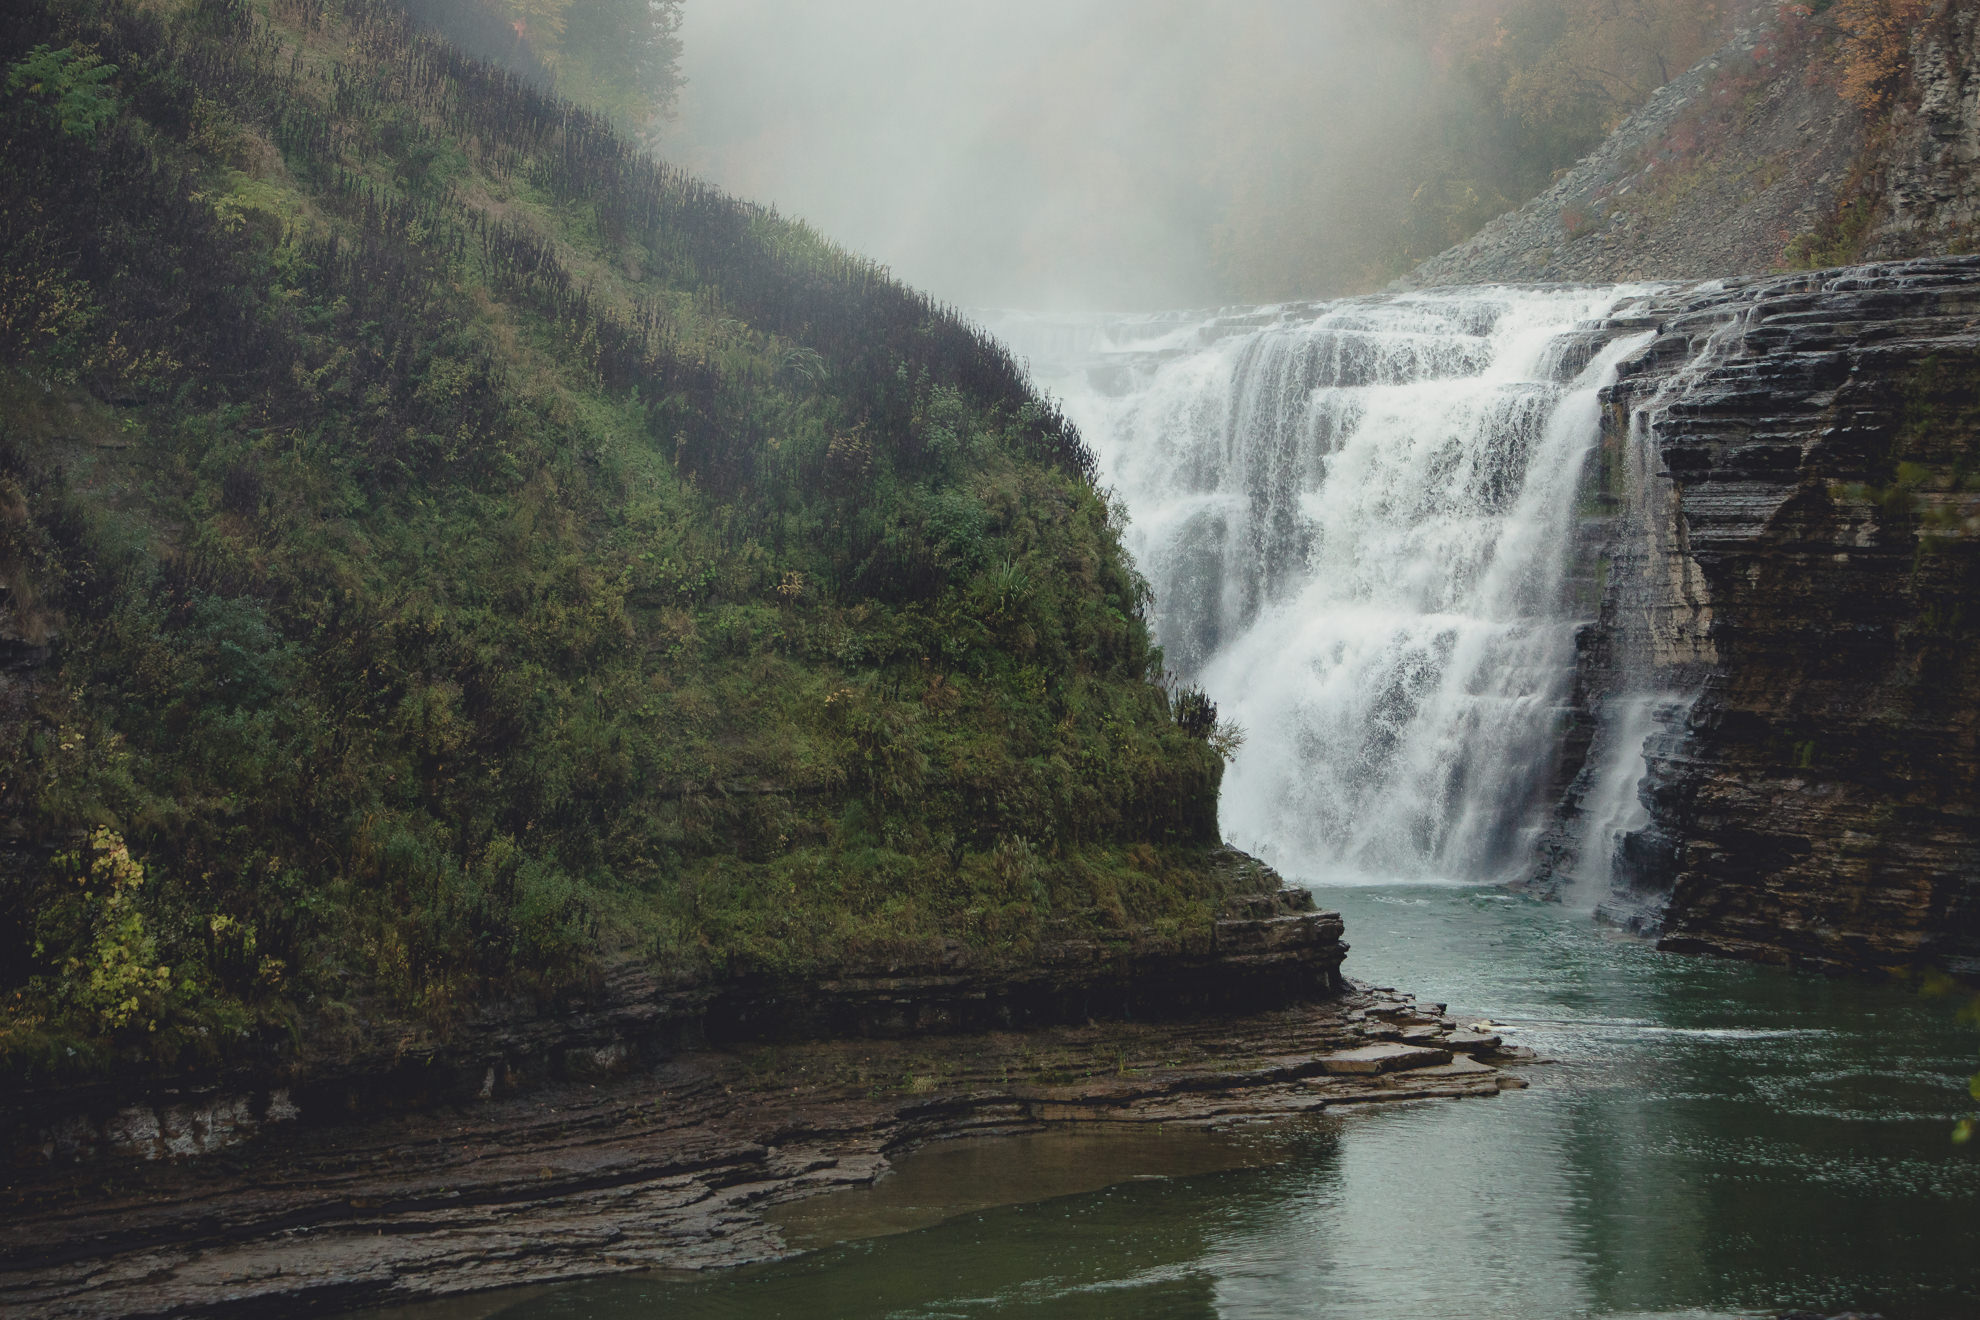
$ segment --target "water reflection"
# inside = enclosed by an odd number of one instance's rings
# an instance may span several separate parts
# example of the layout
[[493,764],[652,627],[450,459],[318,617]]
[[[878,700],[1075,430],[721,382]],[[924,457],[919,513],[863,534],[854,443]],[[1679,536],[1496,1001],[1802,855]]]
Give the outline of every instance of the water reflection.
[[[698,1320],[831,1320],[883,1316],[899,1320],[989,1317],[1215,1317],[1215,1277],[1204,1267],[1223,1216],[1207,1214],[1196,1180],[1138,1180],[1096,1193],[969,1215],[924,1231],[842,1246],[792,1263],[692,1282],[618,1282],[568,1289],[503,1313],[504,1320],[547,1320],[551,1317],[694,1317]],[[1227,1177],[1258,1178],[1256,1173],[1210,1176],[1211,1186]]]
[[1892,1320],[1948,1320],[1980,1314],[1980,1163],[1947,1141],[1980,1038],[1955,1026],[1948,1007],[1904,991],[1665,955],[1555,909],[1476,890],[1417,887],[1322,893],[1322,902],[1347,908],[1357,976],[1416,989],[1466,1015],[1489,1017],[1558,1062],[1530,1070],[1532,1089],[1487,1099],[1332,1114],[1302,1124],[1213,1136],[1050,1137],[934,1148],[875,1189],[802,1204],[784,1222],[795,1239],[832,1246],[778,1265],[705,1277],[603,1281],[521,1297],[497,1312],[504,1320],[769,1318],[1200,1317],[1312,1320],[1749,1316],[1789,1307],[1877,1310]]
[[997,1138],[951,1141],[930,1146],[899,1162],[892,1174],[870,1187],[802,1200],[772,1209],[767,1216],[793,1248],[811,1249],[930,1226],[972,1211],[1076,1195],[1143,1179],[1175,1179],[1246,1168],[1266,1168],[1297,1159],[1318,1161],[1323,1138],[1299,1125],[1273,1124],[1226,1130],[1090,1126]]

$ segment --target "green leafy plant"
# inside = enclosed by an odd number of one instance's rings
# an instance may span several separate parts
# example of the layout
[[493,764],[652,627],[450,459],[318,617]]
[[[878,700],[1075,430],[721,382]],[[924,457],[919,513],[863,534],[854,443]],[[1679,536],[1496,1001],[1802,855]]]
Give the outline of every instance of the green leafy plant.
[[[0,70],[28,64],[86,30],[120,76],[130,127],[81,150],[23,98],[0,112],[0,572],[62,628],[23,715],[0,722],[1,788],[33,865],[0,870],[0,1054],[8,1066],[228,1048],[247,1031],[363,1019],[377,1033],[443,1024],[487,994],[579,992],[612,962],[635,957],[686,980],[752,970],[802,974],[870,958],[1021,957],[1043,923],[1197,930],[1228,883],[1210,862],[1221,760],[1169,717],[1145,620],[1147,600],[1078,434],[988,335],[815,233],[659,164],[602,117],[434,40],[393,3],[162,6],[123,0],[61,0],[0,28]],[[146,861],[140,884],[82,886],[46,861],[107,820]],[[305,1030],[306,1049],[358,1048],[334,1032]]]
[[53,48],[43,43],[8,69],[7,86],[9,93],[30,97],[40,102],[62,135],[93,140],[98,129],[116,117],[119,103],[107,83],[117,72],[116,66],[103,63],[96,54],[71,47]]
[[1177,727],[1188,737],[1203,740],[1222,762],[1232,762],[1245,743],[1247,734],[1242,725],[1221,719],[1216,704],[1196,685],[1182,685],[1174,688],[1170,694],[1171,715]]
[[60,964],[59,997],[68,1000],[106,1033],[114,1033],[139,1020],[155,1031],[161,1003],[172,987],[172,969],[159,961],[157,941],[148,930],[139,896],[146,874],[119,834],[103,826],[92,831],[81,849],[57,856],[56,865],[79,891],[79,922],[85,934]]

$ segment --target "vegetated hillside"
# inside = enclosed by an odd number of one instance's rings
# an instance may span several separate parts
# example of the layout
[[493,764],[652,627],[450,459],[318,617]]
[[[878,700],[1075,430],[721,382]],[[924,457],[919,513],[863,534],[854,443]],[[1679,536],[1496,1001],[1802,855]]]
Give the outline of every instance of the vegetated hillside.
[[0,30],[0,692],[0,1053],[12,1070],[211,1057],[294,1029],[317,1051],[402,1023],[441,1024],[500,988],[569,986],[628,956],[690,978],[753,970],[803,972],[854,959],[1019,959],[1052,921],[1104,937],[1134,924],[1181,937],[1208,925],[1219,760],[1215,711],[1193,693],[1172,702],[1141,615],[1145,596],[1077,435],[984,335],[809,231],[641,158],[606,123],[422,36],[385,0],[32,0]]
[[1980,228],[1980,12],[1959,0],[1834,0],[1832,4],[1757,4],[1733,41],[1662,90],[1545,193],[1410,272],[1398,285],[1414,288],[1506,280],[1612,281],[1712,278],[1971,250]]

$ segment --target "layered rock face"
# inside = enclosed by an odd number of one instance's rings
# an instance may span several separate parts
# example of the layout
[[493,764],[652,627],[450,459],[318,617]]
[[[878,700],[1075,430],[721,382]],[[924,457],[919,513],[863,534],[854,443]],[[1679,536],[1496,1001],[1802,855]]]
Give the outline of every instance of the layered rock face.
[[[1397,288],[1521,281],[1714,280],[1647,294],[1626,322],[1591,329],[1591,338],[1655,330],[1610,394],[1601,462],[1586,491],[1578,578],[1601,620],[1584,631],[1560,766],[1563,808],[1542,843],[1537,886],[1552,891],[1608,880],[1604,912],[1677,948],[1835,969],[1935,965],[1980,973],[1980,842],[1976,841],[1975,529],[1980,529],[1980,266],[1956,256],[1775,277],[1784,263],[1970,252],[1980,240],[1980,8],[1946,0],[1910,29],[1908,54],[1889,105],[1867,113],[1841,95],[1834,45],[1783,8],[1746,5],[1729,45],[1670,83],[1546,193],[1403,277]],[[1628,790],[1639,746],[1651,770],[1637,805]]]
[[1172,1019],[1200,1014],[1257,1012],[1336,998],[1348,989],[1339,969],[1348,950],[1339,914],[1317,910],[1308,891],[1284,888],[1278,874],[1233,849],[1215,859],[1237,894],[1208,928],[1179,937],[1132,929],[1108,945],[1072,936],[1046,940],[1019,964],[982,966],[958,946],[945,965],[849,965],[824,978],[749,976],[685,985],[667,983],[641,962],[612,968],[589,993],[552,1005],[529,1000],[487,1003],[441,1038],[409,1037],[397,1032],[341,1043],[310,1038],[299,1052],[212,1076],[126,1075],[89,1083],[28,1087],[0,1102],[0,1138],[17,1163],[208,1155],[285,1124],[331,1125],[367,1115],[482,1102],[550,1087],[630,1075],[705,1048],[827,1039],[903,1039],[1103,1021]]
[[1890,258],[1928,252],[1972,250],[1980,233],[1980,12],[1967,4],[1947,3],[1932,21],[1919,25],[1913,34],[1908,92],[1893,113],[1888,146],[1880,153],[1873,229],[1864,248],[1865,257]]
[[0,1196],[0,1312],[20,1320],[207,1315],[292,1315],[655,1268],[709,1268],[786,1255],[790,1249],[765,1210],[817,1192],[870,1183],[900,1154],[926,1142],[1079,1124],[1131,1127],[1241,1123],[1353,1106],[1435,1098],[1486,1097],[1527,1084],[1513,1068],[1533,1053],[1443,1015],[1442,1007],[1363,987],[1326,1001],[1255,1016],[1201,1017],[1175,1024],[1115,1023],[897,1041],[817,1041],[733,1051],[702,1051],[617,1079],[573,1080],[460,1108],[379,1117],[340,1127],[289,1122],[246,1151],[207,1160],[19,1170]]
[[[1710,286],[1658,296],[1646,310],[1659,329],[1611,390],[1600,478],[1612,545],[1599,623],[1586,635],[1580,671],[1582,722],[1601,711],[1611,735],[1630,693],[1655,698],[1642,800],[1650,819],[1616,849],[1611,916],[1660,935],[1664,947],[1838,970],[1933,965],[1980,971],[1980,511],[1980,260],[1941,259]],[[1601,738],[1569,802],[1585,811]]]

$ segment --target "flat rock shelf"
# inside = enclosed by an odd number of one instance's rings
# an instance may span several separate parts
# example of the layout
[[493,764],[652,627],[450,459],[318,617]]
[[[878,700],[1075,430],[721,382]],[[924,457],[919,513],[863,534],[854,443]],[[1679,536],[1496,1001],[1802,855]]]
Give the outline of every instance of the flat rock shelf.
[[907,1040],[844,1040],[696,1052],[629,1079],[569,1083],[511,1098],[336,1125],[272,1128],[251,1144],[196,1160],[50,1165],[16,1176],[0,1226],[0,1310],[14,1320],[325,1311],[654,1268],[707,1268],[775,1258],[790,1251],[763,1211],[817,1192],[871,1183],[899,1153],[947,1137],[1035,1131],[1052,1124],[1220,1125],[1349,1105],[1488,1095],[1526,1084],[1503,1066],[1533,1057],[1393,991],[1355,985],[1338,998],[1262,1014],[1154,1024],[1125,1022]]

